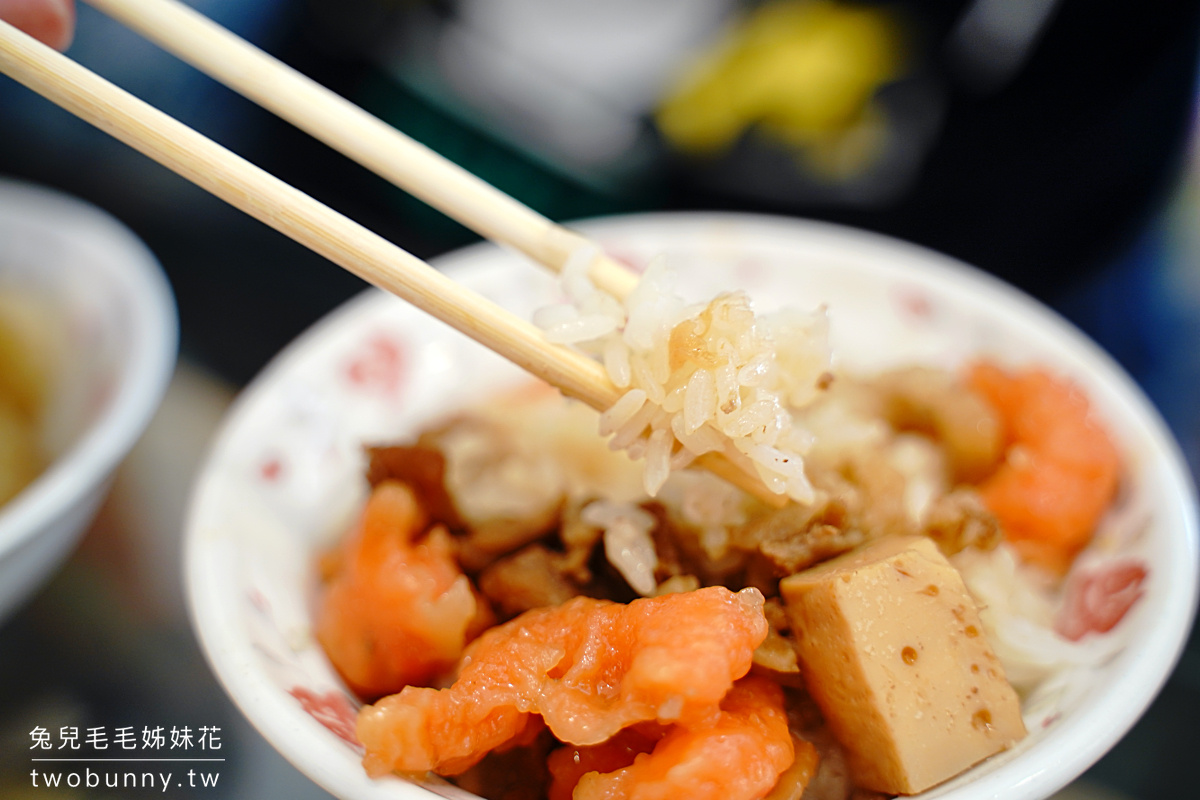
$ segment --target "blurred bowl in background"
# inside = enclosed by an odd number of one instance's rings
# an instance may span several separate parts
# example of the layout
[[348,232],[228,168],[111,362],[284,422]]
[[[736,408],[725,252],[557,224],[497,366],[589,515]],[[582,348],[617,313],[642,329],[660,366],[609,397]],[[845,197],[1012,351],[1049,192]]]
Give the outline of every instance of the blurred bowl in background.
[[[1031,735],[1014,747],[919,795],[923,800],[1042,800],[1071,782],[1112,747],[1142,714],[1168,677],[1190,629],[1197,597],[1197,527],[1194,488],[1172,436],[1139,388],[1098,346],[1045,307],[1004,283],[948,257],[889,238],[829,224],[752,215],[712,213],[642,215],[595,221],[579,226],[611,254],[638,266],[665,254],[688,301],[709,299],[724,289],[745,288],[760,310],[828,303],[833,346],[841,365],[863,374],[913,363],[951,369],[982,355],[1010,365],[1039,364],[1078,383],[1121,445],[1130,508],[1151,510],[1145,525],[1116,548],[1148,565],[1145,594],[1117,629],[1123,648],[1089,658],[1023,711]],[[185,521],[185,574],[191,617],[206,656],[228,693],[265,738],[304,773],[337,797],[364,800],[472,796],[436,780],[421,786],[396,777],[368,778],[353,736],[357,702],[326,658],[313,633],[318,558],[341,533],[366,496],[364,444],[411,441],[423,426],[528,378],[517,367],[394,297],[373,290],[328,316],[277,357],[234,403],[201,470]],[[435,264],[467,286],[524,318],[562,296],[557,280],[515,254],[484,243],[440,258]]]
[[[30,392],[39,406],[30,420],[42,462],[36,477],[0,507],[0,623],[42,583],[67,556],[103,501],[115,468],[137,440],[159,404],[174,367],[179,327],[172,293],[155,257],[134,234],[104,211],[56,191],[15,181],[0,180],[0,324],[6,324],[9,353],[36,374],[37,390]],[[9,366],[8,385],[17,370]]]

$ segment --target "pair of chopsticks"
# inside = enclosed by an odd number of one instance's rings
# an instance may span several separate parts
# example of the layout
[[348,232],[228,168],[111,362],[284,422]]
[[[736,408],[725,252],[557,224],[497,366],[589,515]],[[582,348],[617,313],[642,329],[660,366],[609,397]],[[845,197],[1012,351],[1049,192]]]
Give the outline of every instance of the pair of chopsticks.
[[[457,284],[408,252],[338,213],[6,23],[0,22],[0,71],[227,202],[369,282],[404,299],[575,398],[605,411],[621,396],[599,363],[576,351],[547,342],[539,328]],[[551,269],[559,270],[578,248],[591,246],[585,238],[556,224],[175,0],[87,0],[90,4],[218,80],[493,241],[508,244]],[[705,454],[697,463],[769,503],[782,502],[759,481],[718,454]],[[611,258],[598,256],[589,271],[595,284],[619,297],[627,295],[637,278]]]

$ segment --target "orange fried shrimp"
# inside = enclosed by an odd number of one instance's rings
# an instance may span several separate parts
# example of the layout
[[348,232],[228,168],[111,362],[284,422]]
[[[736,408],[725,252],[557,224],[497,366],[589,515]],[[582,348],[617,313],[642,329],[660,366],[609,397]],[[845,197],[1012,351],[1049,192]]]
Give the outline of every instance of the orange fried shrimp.
[[762,595],[752,589],[734,593],[722,586],[638,600],[626,605],[580,596],[557,607],[532,610],[485,633],[466,650],[454,686],[441,690],[411,687],[361,710],[356,732],[367,750],[363,761],[369,773],[437,771],[447,775],[465,769],[491,750],[504,745],[524,730],[531,715],[539,715],[559,740],[580,745],[599,744],[630,725],[646,721],[697,723],[713,717],[730,686],[749,670],[754,651],[767,634]]
[[453,559],[449,537],[442,528],[434,528],[423,540],[417,540],[426,520],[409,487],[389,480],[374,488],[357,529],[343,546],[338,567],[327,588],[318,610],[317,637],[336,668],[353,690],[368,699],[400,690],[406,685],[426,683],[452,667],[462,654],[469,628],[479,611],[468,579],[462,575]]
[[[766,795],[797,757],[784,708],[783,692],[778,685],[764,678],[748,677],[738,682],[725,697],[715,718],[694,727],[679,725],[671,727],[648,753],[621,744],[621,749],[601,757],[586,751],[609,748],[608,743],[589,748],[565,748],[553,754],[550,767],[554,781],[550,797],[578,800],[667,800],[684,797],[694,800],[754,800]],[[567,794],[576,752],[582,765],[597,767],[579,776],[571,794]],[[805,741],[803,757],[810,776],[815,770],[815,748]],[[628,754],[629,760],[621,767],[604,772],[604,760],[619,763],[619,756]]]
[[1003,419],[1010,445],[1008,457],[998,470],[980,484],[981,497],[1000,521],[1007,538],[1024,558],[1062,574],[1077,554],[1088,542],[1098,522],[1116,494],[1120,461],[1115,445],[1093,415],[1085,395],[1071,383],[1033,368],[1011,374],[992,364],[980,363],[971,368],[970,384],[993,404]]

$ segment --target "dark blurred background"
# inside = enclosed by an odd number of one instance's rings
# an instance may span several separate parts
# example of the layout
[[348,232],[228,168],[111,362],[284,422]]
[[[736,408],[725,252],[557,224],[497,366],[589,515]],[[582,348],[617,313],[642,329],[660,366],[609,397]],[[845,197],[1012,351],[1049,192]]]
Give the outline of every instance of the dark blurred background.
[[[1200,3],[1163,0],[1150,6],[1082,0],[930,0],[884,3],[715,0],[428,0],[197,0],[195,7],[556,220],[657,209],[740,209],[826,219],[877,230],[932,247],[988,269],[1055,305],[1131,252],[1179,183],[1192,121]],[[241,384],[302,327],[360,287],[355,280],[9,81],[0,82],[0,174],[31,178],[90,199],[128,223],[158,253],[179,294],[185,353]],[[429,257],[474,240],[474,235],[82,5],[71,57],[421,256]]]
[[[671,209],[733,209],[824,219],[880,231],[948,253],[1007,279],[1066,314],[1116,356],[1151,395],[1182,442],[1194,470],[1200,460],[1200,356],[1200,244],[1194,230],[1199,172],[1189,148],[1194,129],[1200,2],[1165,0],[1151,4],[1086,0],[937,0],[851,3],[822,0],[307,0],[195,0],[194,7],[554,219]],[[0,77],[0,173],[65,189],[113,213],[141,236],[159,257],[175,289],[181,317],[183,358],[236,389],[307,325],[363,287],[361,282],[11,82]],[[429,258],[472,241],[474,235],[82,5],[71,57],[414,253]],[[1189,766],[1200,712],[1200,656],[1194,646],[1146,720],[1086,778],[1093,796],[1152,798],[1195,793]]]

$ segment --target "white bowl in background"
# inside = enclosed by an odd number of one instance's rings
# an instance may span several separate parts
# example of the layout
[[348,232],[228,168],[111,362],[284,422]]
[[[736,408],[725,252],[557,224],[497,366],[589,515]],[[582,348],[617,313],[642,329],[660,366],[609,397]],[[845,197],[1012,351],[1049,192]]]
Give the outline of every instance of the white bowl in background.
[[175,364],[178,325],[173,295],[155,257],[134,234],[110,215],[89,204],[56,191],[16,181],[0,180],[0,286],[44,299],[55,318],[47,322],[61,333],[62,352],[41,435],[49,460],[44,472],[0,509],[0,622],[47,578],[66,556],[92,519],[107,490],[113,471],[141,434],[159,404]]
[[[1070,782],[1114,745],[1144,711],[1171,672],[1192,622],[1197,592],[1197,521],[1193,486],[1175,443],[1153,407],[1125,373],[1097,346],[1049,310],[1000,281],[946,257],[887,238],[819,223],[737,214],[635,215],[581,225],[610,252],[637,265],[664,253],[678,272],[680,288],[697,301],[723,290],[746,287],[759,308],[829,304],[834,348],[843,363],[864,370],[916,363],[950,367],[984,353],[1008,363],[1037,362],[1081,384],[1125,452],[1130,491],[1154,513],[1147,528],[1125,545],[1150,565],[1144,596],[1117,629],[1130,643],[1114,657],[1079,670],[1068,692],[1040,708],[1029,737],[1020,745],[919,796],[947,800],[1041,800]],[[207,657],[229,694],[270,742],[302,771],[333,794],[345,798],[463,797],[456,788],[437,784],[423,788],[396,778],[370,780],[361,768],[359,751],[336,733],[352,723],[352,699],[314,640],[312,626],[316,555],[336,535],[365,496],[363,444],[404,439],[453,407],[479,401],[502,385],[523,379],[518,369],[399,300],[371,291],[328,316],[281,353],[235,402],[199,475],[186,519],[185,574],[191,617]],[[440,258],[436,264],[473,289],[524,317],[560,296],[555,281],[519,257],[484,243]]]

